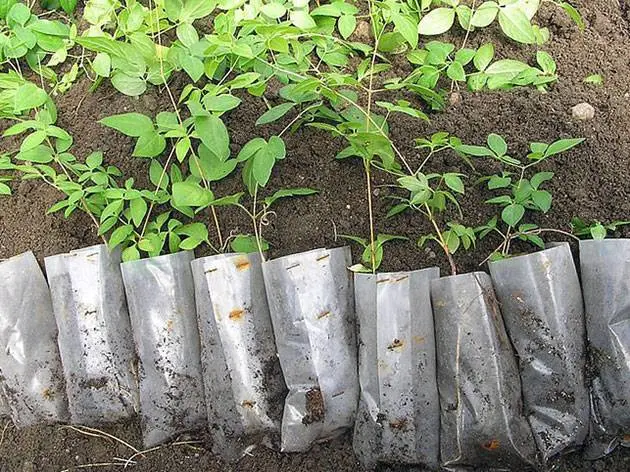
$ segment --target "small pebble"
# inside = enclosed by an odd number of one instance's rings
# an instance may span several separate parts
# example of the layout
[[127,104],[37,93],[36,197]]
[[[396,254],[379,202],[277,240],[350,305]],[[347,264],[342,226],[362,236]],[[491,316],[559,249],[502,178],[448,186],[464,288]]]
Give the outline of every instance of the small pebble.
[[585,102],[579,104],[575,106],[571,109],[572,113],[572,117],[577,120],[584,121],[590,120],[594,118],[595,114],[595,110],[593,106]]
[[451,106],[453,106],[457,105],[462,102],[462,98],[461,94],[457,92],[454,92],[450,94],[449,98],[449,102]]
[[350,210],[351,208],[351,207],[348,203],[346,206],[346,209]]

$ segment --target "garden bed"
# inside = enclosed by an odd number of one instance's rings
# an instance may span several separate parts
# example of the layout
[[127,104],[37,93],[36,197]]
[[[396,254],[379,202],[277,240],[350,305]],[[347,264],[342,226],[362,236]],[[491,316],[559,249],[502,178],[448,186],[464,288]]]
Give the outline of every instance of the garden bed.
[[[525,155],[529,141],[551,142],[559,138],[584,137],[585,143],[542,164],[541,169],[555,172],[555,177],[546,188],[554,195],[553,208],[533,221],[543,227],[569,231],[572,217],[605,222],[630,219],[630,58],[630,16],[625,0],[582,0],[573,2],[580,10],[588,27],[581,33],[561,10],[544,6],[537,21],[549,27],[553,39],[544,48],[557,60],[559,79],[545,94],[527,87],[505,92],[470,92],[464,89],[453,95],[446,111],[432,114],[430,123],[399,114],[390,116],[391,137],[405,156],[417,156],[412,140],[440,130],[456,135],[466,143],[483,145],[491,132],[504,136],[514,154]],[[355,160],[334,160],[334,156],[346,146],[343,141],[315,128],[303,127],[285,137],[287,157],[274,168],[269,187],[312,187],[320,194],[304,199],[288,199],[277,204],[264,236],[271,243],[270,256],[276,257],[320,247],[332,247],[347,243],[338,234],[367,235],[369,227],[363,167]],[[55,99],[60,113],[58,125],[74,136],[74,155],[85,156],[95,150],[103,150],[106,162],[118,166],[126,176],[133,176],[139,185],[148,184],[148,160],[131,157],[134,140],[98,123],[105,116],[136,111],[150,116],[171,106],[166,94],[154,86],[137,99],[120,94],[106,81],[93,93],[89,93],[90,82],[81,78],[69,91]],[[89,216],[77,212],[67,221],[61,214],[45,215],[48,208],[60,198],[57,191],[35,180],[14,185],[14,196],[0,199],[0,260],[31,249],[38,259],[99,243]],[[317,446],[309,453],[285,455],[258,448],[236,465],[227,466],[207,451],[204,434],[180,440],[198,440],[202,442],[167,447],[136,458],[135,470],[194,471],[349,471],[360,470],[347,437]],[[135,452],[115,441],[88,436],[67,428],[38,427],[20,431],[0,424],[0,472],[73,470],[76,465],[112,462],[115,457],[128,458]],[[375,173],[374,182],[376,232],[408,236],[409,240],[389,244],[380,270],[395,271],[418,269],[438,265],[448,274],[449,264],[437,247],[417,248],[416,239],[431,229],[429,223],[417,215],[407,213],[388,220],[384,217],[392,204],[381,197],[391,190],[382,186],[392,182]],[[289,117],[270,126],[256,127],[255,123],[265,109],[264,101],[242,94],[243,104],[225,116],[234,156],[252,137],[277,135],[289,121]],[[595,463],[584,463],[578,454],[570,455],[557,470],[569,472],[596,471],[622,472],[630,469],[630,453],[622,449]],[[493,214],[483,200],[493,195],[481,190],[459,198],[469,226],[483,225]],[[536,49],[501,40],[495,30],[470,37],[471,48],[493,39],[498,54],[528,61]],[[477,251],[456,253],[459,272],[474,271],[499,243],[489,238],[479,242]],[[220,208],[221,222],[226,231],[249,232],[250,222],[235,210]],[[456,155],[440,154],[431,169],[437,172],[464,172],[475,178]],[[142,438],[137,423],[130,423],[105,429],[138,448]],[[225,196],[243,189],[239,175],[219,183],[214,193]],[[584,122],[573,117],[571,108],[585,101],[595,108],[595,117]],[[478,176],[498,171],[490,161],[477,165]],[[600,74],[605,82],[600,86],[583,82],[591,74]],[[170,83],[177,97],[185,81],[177,76]],[[282,102],[271,86],[265,97],[274,105]],[[353,247],[354,262],[360,260],[360,248]]]

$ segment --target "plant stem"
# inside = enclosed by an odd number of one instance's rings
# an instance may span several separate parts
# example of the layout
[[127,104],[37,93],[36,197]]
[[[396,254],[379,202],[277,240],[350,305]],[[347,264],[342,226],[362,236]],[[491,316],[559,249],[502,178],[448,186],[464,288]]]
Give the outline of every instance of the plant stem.
[[448,246],[431,211],[430,207],[425,202],[424,207],[425,205],[426,214],[428,218],[432,224],[435,230],[441,246],[446,256],[450,266],[451,271],[451,275],[457,275],[457,269],[453,258],[448,248]]

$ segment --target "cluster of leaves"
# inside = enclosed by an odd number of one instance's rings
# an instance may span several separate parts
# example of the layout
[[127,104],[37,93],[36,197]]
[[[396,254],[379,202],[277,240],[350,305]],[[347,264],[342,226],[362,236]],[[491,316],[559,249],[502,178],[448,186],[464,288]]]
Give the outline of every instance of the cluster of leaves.
[[630,225],[630,221],[616,221],[606,224],[596,220],[594,221],[588,222],[578,217],[574,217],[571,221],[571,226],[572,234],[580,238],[591,238],[597,240],[602,240],[606,238],[609,233],[613,233],[619,230],[621,227]]
[[528,178],[529,173],[544,160],[570,150],[584,141],[583,139],[562,139],[549,144],[537,142],[530,144],[530,151],[523,161],[508,155],[508,147],[504,139],[496,134],[491,134],[487,140],[487,146],[460,146],[456,149],[471,156],[486,157],[499,161],[505,169],[502,173],[483,178],[489,190],[501,195],[488,199],[486,203],[498,206],[501,210],[500,216],[495,216],[483,226],[476,229],[481,239],[490,234],[498,234],[503,238],[498,250],[490,256],[492,260],[509,255],[511,241],[517,239],[531,243],[543,249],[545,244],[540,234],[552,231],[525,220],[526,214],[534,212],[547,213],[552,206],[552,194],[541,187],[554,177],[554,173],[545,171],[535,173]]
[[[10,63],[15,69],[19,71],[19,60],[24,59],[32,70],[54,83],[59,81],[57,75],[52,68],[65,62],[77,36],[77,29],[75,25],[69,25],[59,20],[52,20],[41,18],[34,14],[28,6],[16,0],[6,0],[0,3],[0,65]],[[76,74],[76,70],[71,73]]]
[[[536,67],[510,59],[496,59],[490,42],[477,49],[464,47],[470,31],[498,22],[505,35],[521,43],[540,44],[548,38],[547,30],[530,23],[540,4],[539,0],[514,0],[486,1],[473,8],[457,0],[369,1],[369,16],[373,45],[355,40],[360,10],[349,0],[336,0],[311,6],[307,0],[156,0],[148,4],[133,0],[87,0],[83,13],[88,29],[77,34],[76,27],[37,18],[24,4],[8,0],[5,18],[11,32],[29,30],[37,39],[20,57],[37,58],[38,70],[64,62],[73,43],[90,52],[88,75],[97,85],[106,77],[119,92],[132,96],[142,95],[150,84],[164,86],[174,108],[151,117],[135,112],[103,118],[101,123],[136,139],[133,156],[149,159],[151,190],[135,188],[133,179],[123,179],[116,168],[102,166],[102,155],[92,154],[82,163],[68,152],[73,140],[55,122],[48,94],[16,73],[0,76],[0,115],[20,120],[10,133],[28,133],[13,156],[2,158],[3,170],[14,161],[28,177],[46,179],[68,196],[53,209],[70,214],[77,209],[89,213],[112,246],[122,246],[125,259],[208,244],[218,251],[224,249],[216,208],[229,205],[242,209],[251,218],[254,234],[232,237],[232,248],[264,251],[269,245],[261,235],[272,205],[280,198],[314,194],[312,188],[282,189],[266,197],[258,194],[268,186],[275,165],[287,156],[282,134],[306,124],[345,138],[347,145],[337,158],[357,157],[364,163],[369,191],[372,167],[391,174],[410,195],[399,202],[392,214],[409,209],[418,211],[435,223],[436,231],[419,239],[421,244],[433,239],[451,256],[460,246],[466,249],[475,246],[476,232],[458,221],[463,219],[457,199],[465,192],[462,173],[431,174],[421,167],[414,173],[390,139],[388,117],[394,112],[428,120],[426,109],[405,99],[371,101],[378,92],[409,91],[434,109],[444,108],[443,82],[464,83],[473,90],[534,86],[541,89],[557,79],[553,58],[539,50]],[[230,137],[222,117],[241,104],[240,91],[261,97],[271,82],[280,84],[279,98],[256,121],[262,127],[292,114],[294,118],[282,132],[249,141],[236,156],[232,156]],[[365,247],[361,270],[375,271],[381,263],[383,244],[399,237],[383,235],[369,241],[354,238]],[[419,46],[420,37],[446,32],[457,20],[467,34],[461,47],[434,40]],[[384,75],[392,66],[385,55],[404,53],[415,69],[408,77],[385,80]],[[430,154],[449,147],[470,158],[460,141],[441,132],[425,143],[419,140],[419,148],[430,147]],[[215,196],[213,185],[239,170],[245,190],[233,195]],[[167,83],[175,71],[183,71],[190,80],[176,104]],[[197,220],[212,213],[220,243],[215,247],[211,244],[207,226]],[[74,0],[48,0],[44,6],[72,13],[77,6]],[[459,216],[437,225],[439,215],[448,214],[450,206]],[[51,34],[56,23],[64,28],[64,36]],[[65,86],[76,77],[78,69],[75,63]],[[166,210],[153,218],[153,207]],[[380,91],[374,89],[375,80],[383,84]],[[370,104],[361,104],[366,91]],[[35,119],[23,119],[29,113],[35,113]]]
[[533,67],[521,61],[510,59],[497,60],[493,62],[495,51],[492,43],[486,43],[477,49],[467,48],[456,49],[455,45],[431,40],[422,49],[410,51],[407,55],[409,62],[417,66],[407,77],[402,80],[398,78],[387,81],[385,87],[390,90],[405,89],[416,92],[433,106],[439,108],[443,107],[443,99],[435,93],[440,82],[445,77],[456,83],[465,83],[471,91],[479,91],[485,88],[492,90],[513,88],[519,86],[534,86],[544,90],[548,84],[557,81],[555,60],[545,51],[537,51],[536,59],[539,67]]

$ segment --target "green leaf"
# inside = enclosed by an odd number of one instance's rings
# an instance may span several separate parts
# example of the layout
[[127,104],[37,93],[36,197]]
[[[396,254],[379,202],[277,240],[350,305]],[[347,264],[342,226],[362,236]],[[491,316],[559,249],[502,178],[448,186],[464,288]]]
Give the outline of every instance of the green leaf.
[[447,75],[451,80],[458,81],[466,81],[466,74],[463,67],[461,63],[457,62],[452,62],[447,70]]
[[517,5],[502,8],[499,12],[499,23],[504,33],[512,39],[518,42],[526,44],[536,44],[536,36],[534,30],[528,17]]
[[535,190],[531,196],[533,201],[538,208],[544,213],[548,212],[551,207],[552,201],[552,196],[549,192],[542,190]]
[[485,204],[486,203],[491,204],[508,205],[512,203],[512,199],[507,195],[503,195],[501,196],[496,197],[486,200]]
[[446,243],[446,245],[450,254],[455,254],[458,249],[459,249],[460,245],[460,238],[455,231],[450,230],[443,233],[443,237]]
[[305,196],[312,195],[318,193],[318,190],[307,188],[292,188],[288,189],[282,189],[277,191],[270,197],[265,198],[264,202],[266,206],[272,206],[278,199],[290,197],[301,196]]
[[278,19],[285,15],[287,11],[284,5],[278,2],[273,1],[266,4],[261,7],[261,12],[266,16],[272,19]]
[[312,17],[309,14],[307,10],[294,10],[290,12],[290,19],[292,24],[299,28],[303,30],[307,30],[311,29],[316,28],[316,24]]
[[512,77],[516,76],[531,67],[520,61],[509,59],[504,59],[495,62],[488,67],[485,71],[486,74],[491,75],[508,75]]
[[267,184],[276,161],[275,157],[269,150],[269,146],[267,145],[258,152],[253,159],[252,172],[255,180],[259,186],[263,187]]
[[450,173],[446,173],[448,174],[444,174],[444,180],[447,186],[452,190],[463,195],[464,191],[464,186],[463,182],[460,177],[456,174]]
[[185,47],[189,48],[196,44],[199,40],[199,36],[196,30],[192,24],[188,23],[182,23],[177,26],[176,31],[177,37],[180,41]]
[[92,152],[86,159],[86,165],[91,169],[95,169],[103,164],[103,153],[101,152]]
[[211,203],[214,197],[211,191],[202,187],[197,183],[188,181],[174,183],[172,186],[173,203],[178,207],[206,207]]
[[111,72],[111,58],[109,54],[102,52],[96,55],[92,62],[92,68],[97,75],[104,77],[109,77]]
[[147,116],[140,113],[131,112],[133,113],[128,113],[110,116],[99,120],[99,123],[123,133],[128,136],[137,137],[150,134],[154,132],[154,128],[153,121]]
[[47,93],[43,90],[30,82],[26,82],[15,90],[14,105],[14,111],[18,113],[42,106],[47,101],[48,97]]
[[216,0],[184,0],[179,17],[180,22],[192,22],[192,20],[204,18],[213,12],[217,4]]
[[556,64],[551,55],[544,51],[538,51],[536,57],[538,65],[540,66],[544,73],[548,75],[552,75],[556,73],[557,68]]
[[256,154],[259,150],[267,145],[266,141],[262,138],[258,137],[251,140],[242,147],[236,159],[238,162],[242,162],[246,161]]
[[502,220],[508,225],[514,227],[520,222],[524,215],[525,209],[522,205],[518,204],[510,204],[504,208],[501,214]]
[[423,35],[438,35],[447,32],[453,25],[455,18],[455,8],[447,8],[441,7],[430,11],[430,12],[421,19],[418,28],[418,32]]
[[471,25],[475,27],[482,28],[489,26],[496,18],[499,10],[498,5],[493,1],[488,1],[480,5],[475,11],[471,19]]
[[564,139],[553,142],[555,143],[550,144],[545,153],[545,157],[549,157],[566,151],[582,143],[586,139],[582,138],[574,138],[570,139]]
[[500,177],[496,175],[492,175],[488,182],[488,189],[493,190],[497,189],[506,188],[510,186],[512,179],[509,177]]
[[584,21],[580,13],[577,9],[567,2],[561,2],[560,5],[565,11],[568,15],[576,24],[581,31],[584,31],[585,27]]
[[356,29],[356,23],[357,25],[356,19],[354,15],[342,15],[338,21],[338,28],[341,35],[344,39],[348,39]]
[[499,157],[504,156],[507,152],[507,145],[503,137],[495,133],[489,135],[487,139],[488,147]]
[[15,157],[18,160],[22,160],[35,163],[42,164],[46,164],[52,162],[53,160],[52,150],[47,146],[43,145],[40,145],[27,151],[18,153]]
[[204,70],[204,65],[202,61],[198,58],[189,54],[182,55],[181,62],[182,67],[192,80],[196,83],[203,76]]
[[164,172],[164,169],[160,163],[159,160],[153,159],[150,164],[149,173],[150,180],[153,185],[157,188],[162,189],[167,189],[169,182],[169,178],[168,173]]
[[411,46],[414,50],[418,44],[418,24],[413,20],[411,16],[402,15],[397,13],[398,14],[392,14],[392,19],[394,23],[396,31],[398,31]]
[[605,239],[607,235],[607,231],[605,227],[601,224],[595,224],[597,225],[593,225],[590,229],[590,234],[593,239],[597,240],[601,240]]
[[536,174],[530,179],[530,183],[532,187],[537,191],[541,184],[552,179],[555,173],[551,172],[541,172]]
[[59,0],[60,5],[65,12],[70,15],[75,11],[77,4],[77,0]]
[[297,105],[293,103],[286,102],[276,106],[270,109],[261,116],[260,116],[256,122],[256,126],[267,124],[276,121],[282,117]]
[[486,43],[480,47],[477,51],[473,60],[473,62],[478,71],[484,71],[490,64],[494,56],[494,47],[492,43]]
[[0,183],[0,195],[11,195],[11,188],[7,185],[1,182]]
[[143,94],[147,89],[146,81],[140,77],[136,76],[132,76],[122,72],[114,72],[111,77],[111,83],[117,90],[126,95],[131,96],[138,96]]
[[142,224],[147,211],[147,205],[146,201],[142,198],[136,198],[130,201],[130,214],[133,222],[136,227],[138,227]]
[[455,151],[465,154],[478,157],[484,157],[488,156],[491,157],[495,157],[495,154],[491,150],[487,148],[482,146],[468,145],[459,145],[454,147]]
[[[251,235],[237,235],[230,243],[231,248],[234,252],[241,253],[251,253],[258,252],[259,248],[258,243],[255,237]],[[269,249],[269,243],[263,239],[260,242],[260,250],[265,251]]]
[[195,129],[203,144],[216,155],[221,161],[225,161],[230,156],[229,135],[226,126],[220,118],[214,115],[208,116],[199,116],[195,118]]
[[160,155],[164,150],[166,146],[166,139],[156,131],[152,129],[152,131],[139,137],[134,148],[133,156],[151,158]]
[[241,102],[241,99],[232,95],[228,94],[224,94],[216,96],[208,96],[204,97],[203,102],[204,106],[208,111],[217,112],[225,112],[233,109],[239,106]]
[[585,78],[584,81],[586,83],[596,85],[603,85],[604,81],[604,79],[602,75],[598,74],[592,74]]
[[108,244],[109,250],[113,249],[118,246],[122,243],[126,241],[133,233],[133,225],[125,225],[115,229],[112,233],[109,239]]

